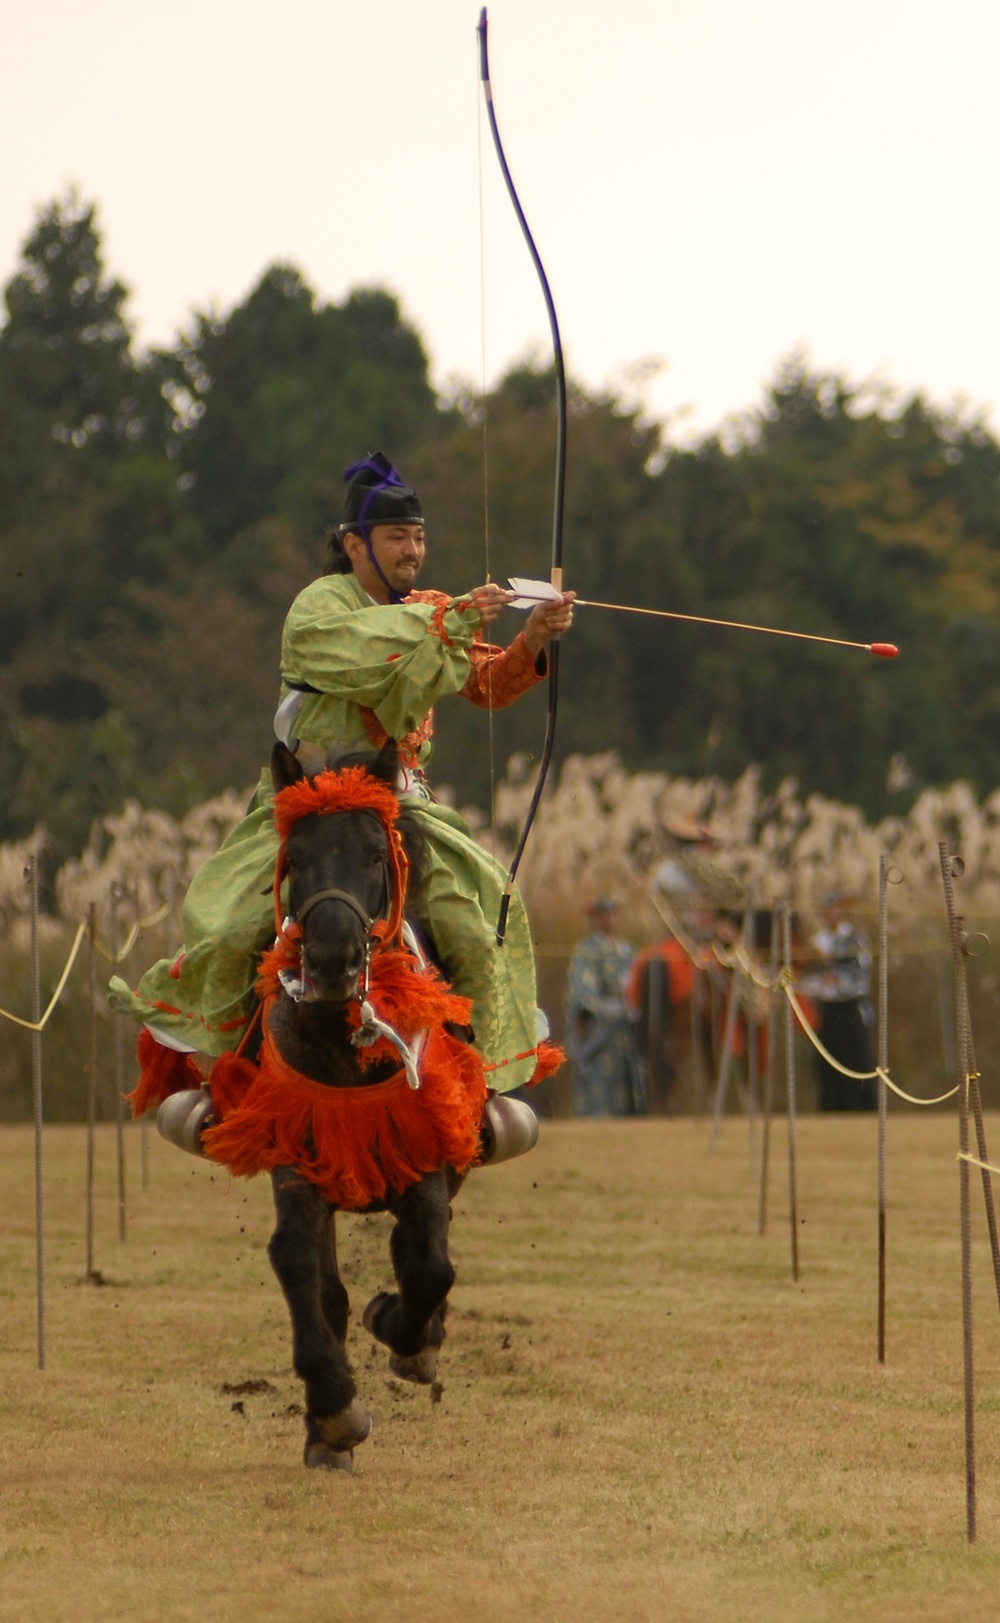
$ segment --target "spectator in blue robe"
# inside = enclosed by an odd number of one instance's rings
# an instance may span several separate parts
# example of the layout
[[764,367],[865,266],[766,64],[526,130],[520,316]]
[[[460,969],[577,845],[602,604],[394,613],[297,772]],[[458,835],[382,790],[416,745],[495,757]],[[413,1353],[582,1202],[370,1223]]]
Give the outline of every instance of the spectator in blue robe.
[[635,948],[618,934],[619,905],[611,898],[600,898],[588,911],[591,932],[575,946],[568,971],[565,1046],[572,1063],[574,1112],[581,1116],[619,1116],[645,1114],[646,1102],[626,997],[626,988]]

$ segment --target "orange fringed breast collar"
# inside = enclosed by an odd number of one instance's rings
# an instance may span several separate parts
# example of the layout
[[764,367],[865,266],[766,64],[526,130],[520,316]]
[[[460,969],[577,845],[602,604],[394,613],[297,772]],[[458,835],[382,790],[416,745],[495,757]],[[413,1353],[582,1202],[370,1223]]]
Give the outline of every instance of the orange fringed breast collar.
[[[204,1152],[240,1177],[292,1164],[334,1205],[351,1211],[382,1202],[389,1189],[400,1192],[445,1164],[465,1172],[479,1156],[479,1128],[488,1093],[481,1056],[438,1024],[429,1030],[420,1063],[421,1087],[413,1091],[402,1068],[386,1081],[349,1087],[326,1086],[301,1075],[284,1061],[269,1029],[265,1009],[263,1042],[259,1064],[225,1054],[214,1063],[209,1083],[223,1120],[203,1135]],[[438,988],[450,1002],[454,998],[439,981]]]
[[[263,1004],[263,1038],[259,1063],[229,1052],[216,1059],[208,1079],[219,1123],[202,1134],[204,1153],[241,1177],[293,1164],[332,1204],[351,1211],[383,1202],[389,1189],[399,1193],[444,1164],[464,1173],[480,1154],[480,1126],[487,1097],[486,1067],[479,1053],[446,1030],[446,1025],[467,1025],[472,1006],[400,944],[407,867],[397,823],[400,806],[391,788],[358,766],[297,781],[275,796],[275,823],[282,841],[275,881],[277,942],[261,959],[257,989]],[[407,1042],[422,1034],[419,1089],[412,1088],[402,1067],[383,1082],[336,1088],[303,1076],[283,1060],[269,1026],[269,1014],[280,991],[280,972],[299,963],[300,947],[297,928],[284,929],[279,900],[284,867],[284,843],[293,824],[306,815],[339,811],[372,810],[386,827],[394,885],[389,920],[375,926],[371,989],[381,1019]],[[142,1074],[134,1099],[136,1113],[192,1082],[183,1067],[159,1064],[141,1050]],[[355,1054],[360,1069],[399,1055],[385,1036]],[[533,1083],[557,1068],[563,1053],[549,1043],[529,1051],[538,1058]],[[362,1022],[359,1003],[348,1014],[348,1029]]]

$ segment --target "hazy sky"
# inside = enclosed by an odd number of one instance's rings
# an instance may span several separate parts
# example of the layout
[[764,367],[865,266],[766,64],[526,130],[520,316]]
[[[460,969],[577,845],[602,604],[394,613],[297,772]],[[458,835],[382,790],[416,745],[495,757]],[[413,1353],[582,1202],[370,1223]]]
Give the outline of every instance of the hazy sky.
[[[550,277],[570,368],[590,386],[618,385],[644,356],[666,363],[644,396],[657,416],[683,412],[688,434],[753,404],[779,359],[797,345],[858,381],[874,372],[943,403],[962,395],[1000,430],[1000,332],[995,312],[999,240],[996,161],[1000,148],[1000,5],[977,0],[626,0],[496,0],[490,8],[491,64],[497,111],[515,180]],[[37,208],[72,182],[99,205],[108,265],[133,290],[130,308],[141,342],[169,341],[193,308],[238,302],[271,261],[292,260],[324,299],[339,299],[355,284],[379,282],[396,291],[427,344],[437,382],[459,373],[476,383],[494,376],[533,343],[549,350],[544,306],[480,116],[474,4],[464,0],[88,0],[9,0],[0,34],[0,281],[8,280]],[[485,240],[485,302],[481,294],[480,196]]]

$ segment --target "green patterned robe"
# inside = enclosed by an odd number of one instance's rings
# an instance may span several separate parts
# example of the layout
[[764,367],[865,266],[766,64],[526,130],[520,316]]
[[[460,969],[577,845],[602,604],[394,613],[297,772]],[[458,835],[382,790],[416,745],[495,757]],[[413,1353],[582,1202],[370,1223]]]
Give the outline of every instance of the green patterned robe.
[[[468,599],[451,600],[438,593],[416,592],[402,605],[374,606],[353,575],[322,576],[298,595],[289,612],[282,640],[282,699],[300,683],[319,691],[306,693],[293,725],[304,756],[332,746],[363,747],[397,739],[403,764],[423,768],[431,753],[432,705],[445,695],[461,692],[475,704],[498,709],[529,689],[544,675],[544,659],[533,661],[520,635],[507,650],[490,648],[480,639],[478,614]],[[174,960],[161,960],[144,975],[133,992],[119,976],[111,981],[110,1002],[175,1041],[214,1055],[236,1048],[250,1014],[256,962],[274,936],[271,891],[278,842],[273,822],[270,773],[263,772],[246,817],[191,881],[182,910],[184,947]],[[472,999],[477,1046],[488,1061],[509,1060],[537,1043],[535,975],[529,927],[520,897],[514,896],[505,944],[497,949],[493,932],[506,876],[452,809],[410,794],[405,799],[427,839],[427,866],[419,889],[410,900],[417,915],[427,919],[447,976],[459,993]],[[490,1079],[503,1092],[529,1080],[534,1060],[511,1063]]]

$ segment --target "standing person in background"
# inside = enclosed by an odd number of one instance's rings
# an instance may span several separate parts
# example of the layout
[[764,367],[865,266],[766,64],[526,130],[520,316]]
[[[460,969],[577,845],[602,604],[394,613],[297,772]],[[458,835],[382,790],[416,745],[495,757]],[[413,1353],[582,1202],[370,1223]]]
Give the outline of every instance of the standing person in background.
[[667,1114],[672,1110],[680,1071],[680,1054],[691,1045],[690,1003],[696,971],[680,942],[670,933],[637,954],[632,964],[626,988],[626,1000],[634,1025],[636,1046],[644,1063],[648,1109],[654,1114]]
[[[833,1058],[854,1072],[871,1072],[874,1068],[873,1035],[874,1017],[869,995],[872,957],[869,938],[847,915],[853,899],[841,893],[834,893],[823,899],[821,928],[811,937],[813,955],[807,973],[796,979],[796,988],[815,1001],[819,1018],[818,1038]],[[877,1080],[859,1081],[843,1075],[816,1052],[818,1101],[820,1111],[874,1111],[877,1107]]]
[[688,1085],[695,1113],[701,1108],[707,1075],[718,1065],[716,1034],[725,999],[726,974],[713,955],[720,907],[743,901],[742,888],[726,867],[718,830],[702,818],[685,814],[664,818],[659,835],[668,854],[653,872],[649,894],[653,907],[667,926],[668,934],[658,946],[646,949],[647,962],[634,964],[627,997],[637,1026],[637,1045],[646,1062],[649,1111],[669,1113],[677,1108],[682,1082]]
[[573,1098],[575,1114],[588,1116],[645,1114],[646,1106],[625,993],[635,948],[618,934],[619,909],[616,900],[601,897],[588,910],[590,933],[575,946],[568,971],[565,1047],[573,1063]]

